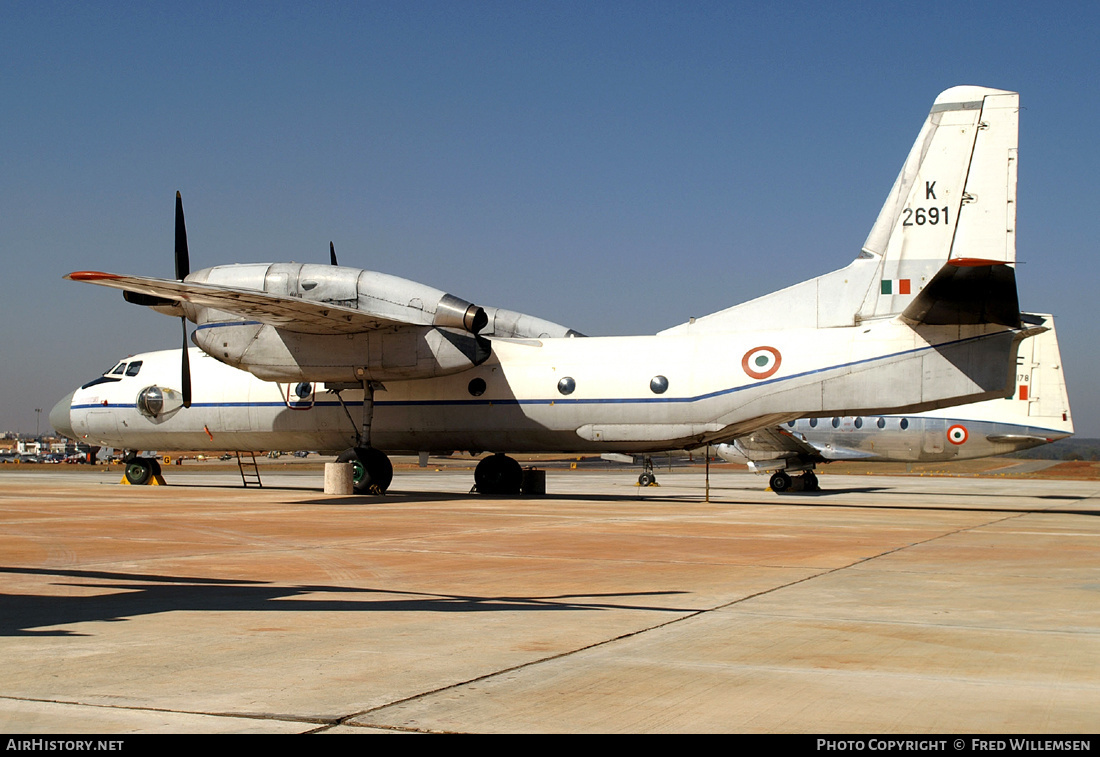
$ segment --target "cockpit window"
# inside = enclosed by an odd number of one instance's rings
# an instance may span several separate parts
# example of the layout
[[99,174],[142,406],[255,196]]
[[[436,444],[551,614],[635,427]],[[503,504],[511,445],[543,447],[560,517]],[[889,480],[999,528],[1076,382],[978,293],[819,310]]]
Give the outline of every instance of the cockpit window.
[[121,375],[124,373],[125,365],[127,365],[123,362],[118,364],[114,369],[110,371],[110,374],[115,375]]
[[132,361],[127,367],[125,371],[125,376],[136,376],[139,372],[142,365],[142,361]]

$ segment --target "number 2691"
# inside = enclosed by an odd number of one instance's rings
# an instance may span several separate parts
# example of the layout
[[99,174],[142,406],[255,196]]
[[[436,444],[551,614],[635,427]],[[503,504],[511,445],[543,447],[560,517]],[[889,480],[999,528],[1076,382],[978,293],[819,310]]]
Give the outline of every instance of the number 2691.
[[949,223],[949,209],[947,205],[942,208],[919,208],[915,210],[909,208],[903,209],[903,226],[916,226],[945,224]]

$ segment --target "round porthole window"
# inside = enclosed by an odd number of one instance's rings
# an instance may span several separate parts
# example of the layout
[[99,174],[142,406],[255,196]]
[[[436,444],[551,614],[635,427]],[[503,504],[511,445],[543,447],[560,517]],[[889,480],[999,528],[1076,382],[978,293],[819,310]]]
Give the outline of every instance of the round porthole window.
[[297,384],[294,390],[296,395],[299,399],[306,399],[311,395],[313,390],[311,384],[307,382],[302,382]]
[[563,395],[568,395],[573,393],[575,389],[575,380],[571,377],[564,377],[558,382],[557,387],[558,391]]
[[473,396],[481,396],[486,390],[486,382],[481,378],[473,378],[468,385],[468,392]]
[[136,408],[144,417],[158,423],[170,417],[183,407],[183,395],[174,390],[153,385],[142,389],[138,394],[135,401]]
[[155,418],[162,413],[164,406],[164,399],[163,394],[160,388],[156,386],[152,386],[144,389],[139,393],[136,403],[137,408],[141,414],[149,418]]
[[650,382],[650,390],[656,394],[662,394],[667,391],[669,384],[668,380],[664,375],[659,375],[652,378]]

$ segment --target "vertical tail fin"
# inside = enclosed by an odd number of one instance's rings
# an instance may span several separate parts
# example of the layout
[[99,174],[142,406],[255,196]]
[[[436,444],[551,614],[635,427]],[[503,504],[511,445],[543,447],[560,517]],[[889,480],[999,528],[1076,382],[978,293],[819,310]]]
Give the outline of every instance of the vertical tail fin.
[[1052,316],[1041,316],[1049,330],[1020,344],[1017,360],[1017,379],[1015,391],[1006,404],[1015,405],[1021,413],[1025,407],[1029,425],[1055,430],[1065,434],[1072,434],[1074,430],[1062,360]]
[[665,334],[753,330],[762,322],[776,321],[787,327],[825,328],[851,326],[867,320],[903,316],[910,322],[934,325],[992,323],[1019,326],[1015,279],[1015,213],[1018,131],[1018,93],[974,86],[957,86],[942,92],[937,98],[863,246],[860,256],[846,267],[661,332]]
[[[859,313],[861,319],[901,314],[949,260],[956,270],[1015,264],[1015,221],[1019,99],[1017,93],[963,85],[946,90],[938,97],[864,245],[863,254],[878,261],[877,281],[872,282]],[[1014,278],[1010,289],[1015,294]]]
[[[1032,427],[1034,433],[1060,438],[1074,433],[1067,388],[1053,315],[1038,314],[1026,316],[1028,321],[1042,323],[1041,332],[1018,343],[1013,380],[1006,396],[972,404],[964,407],[951,407],[925,413],[928,417],[963,419],[1001,424],[1022,428]],[[1010,435],[1002,438],[1009,441]]]

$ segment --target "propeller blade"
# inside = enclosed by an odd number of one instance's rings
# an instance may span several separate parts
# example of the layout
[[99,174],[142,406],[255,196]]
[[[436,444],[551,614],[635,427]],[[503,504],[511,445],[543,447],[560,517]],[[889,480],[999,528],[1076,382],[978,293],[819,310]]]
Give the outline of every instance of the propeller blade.
[[176,279],[182,281],[189,273],[189,259],[183,208],[180,192],[177,190],[175,212],[175,257]]
[[338,264],[333,244],[330,240],[330,262],[332,266],[338,266]]
[[188,350],[186,320],[185,318],[181,318],[181,322],[183,329],[182,360],[181,371],[181,390],[183,401],[183,406],[188,409],[191,405],[191,381]]

